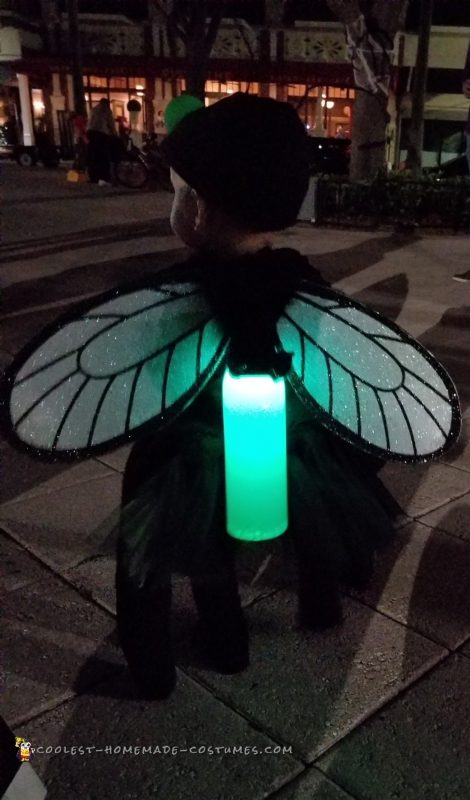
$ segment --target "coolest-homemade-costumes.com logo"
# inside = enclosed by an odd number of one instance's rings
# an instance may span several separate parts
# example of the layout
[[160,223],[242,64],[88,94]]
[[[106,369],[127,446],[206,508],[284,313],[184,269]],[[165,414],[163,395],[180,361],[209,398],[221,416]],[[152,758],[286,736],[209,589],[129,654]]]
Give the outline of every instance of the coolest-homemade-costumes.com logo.
[[15,745],[17,749],[17,758],[22,762],[28,762],[32,759],[31,747],[31,743],[23,738],[21,737],[16,737],[15,741]]

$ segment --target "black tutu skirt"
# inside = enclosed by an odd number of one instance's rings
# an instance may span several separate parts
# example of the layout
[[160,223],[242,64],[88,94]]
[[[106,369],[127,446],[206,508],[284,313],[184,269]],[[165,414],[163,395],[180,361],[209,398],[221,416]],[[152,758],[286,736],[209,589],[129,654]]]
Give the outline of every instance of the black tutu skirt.
[[[226,533],[221,386],[220,374],[185,413],[166,430],[154,436],[147,436],[134,445],[125,470],[118,547],[119,568],[126,573],[126,579],[137,590],[172,572],[193,576],[216,573],[220,559],[246,545],[233,539]],[[303,406],[291,388],[287,385],[289,512],[289,528],[282,538],[287,550],[293,545],[301,561],[317,565],[318,575],[335,586],[346,585],[359,586],[366,583],[371,574],[375,550],[384,546],[393,535],[394,521],[402,511],[376,475],[383,462],[366,455],[324,428]]]

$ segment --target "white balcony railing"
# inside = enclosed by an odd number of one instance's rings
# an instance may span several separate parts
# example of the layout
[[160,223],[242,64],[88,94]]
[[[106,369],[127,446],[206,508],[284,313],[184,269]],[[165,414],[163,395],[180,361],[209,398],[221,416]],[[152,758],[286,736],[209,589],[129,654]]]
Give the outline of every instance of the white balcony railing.
[[[272,58],[276,58],[278,31],[283,30],[283,57],[285,61],[327,62],[334,63],[347,62],[346,42],[342,26],[338,24],[327,25],[321,24],[307,24],[303,25],[297,24],[294,28],[284,29],[270,29],[266,31],[269,41],[269,50]],[[233,20],[224,20],[221,25],[211,54],[213,58],[241,59],[260,58],[260,36],[263,29],[259,26],[250,26],[242,21]],[[168,57],[172,54],[165,27],[156,22],[153,29],[154,52],[156,56]],[[184,45],[177,39],[175,56],[184,57]]]
[[[144,54],[144,27],[121,15],[80,14],[80,37],[83,54],[129,55],[134,56]],[[65,14],[62,21],[62,44],[65,49],[68,45],[67,18]]]

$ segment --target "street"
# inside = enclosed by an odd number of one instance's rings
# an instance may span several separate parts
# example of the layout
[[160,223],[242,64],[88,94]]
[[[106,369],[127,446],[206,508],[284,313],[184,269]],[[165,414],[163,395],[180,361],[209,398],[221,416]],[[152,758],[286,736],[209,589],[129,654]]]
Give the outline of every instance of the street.
[[[148,703],[139,699],[130,684],[114,631],[114,530],[127,448],[74,464],[42,462],[18,452],[1,436],[0,579],[1,616],[0,712],[13,730],[37,748],[32,764],[48,788],[49,800],[106,800],[110,797],[223,800],[467,800],[470,781],[469,747],[470,683],[470,288],[451,277],[468,270],[469,236],[327,229],[301,223],[275,237],[275,246],[299,248],[335,287],[384,314],[411,333],[443,363],[457,386],[465,423],[461,439],[441,460],[414,467],[390,462],[380,473],[404,510],[393,545],[380,555],[370,588],[344,596],[344,623],[322,634],[303,633],[294,626],[296,600],[291,575],[284,576],[277,549],[268,559],[265,548],[248,552],[239,565],[241,592],[252,635],[251,667],[232,677],[211,672],[195,660],[190,643],[195,614],[187,580],[174,578],[174,634],[177,648],[178,686],[168,701]],[[41,329],[81,301],[134,278],[150,275],[187,255],[169,227],[170,194],[152,189],[139,191],[66,183],[66,170],[23,169],[7,161],[1,164],[4,202],[0,256],[0,365],[4,366]],[[174,746],[175,752],[154,750]]]

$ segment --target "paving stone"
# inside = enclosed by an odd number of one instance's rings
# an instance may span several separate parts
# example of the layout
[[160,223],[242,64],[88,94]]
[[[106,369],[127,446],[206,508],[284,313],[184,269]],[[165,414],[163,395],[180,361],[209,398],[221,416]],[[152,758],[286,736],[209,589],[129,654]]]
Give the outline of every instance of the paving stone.
[[[167,701],[145,702],[132,696],[124,676],[112,680],[42,716],[21,729],[36,747],[77,746],[103,748],[110,747],[173,747],[179,750],[173,754],[86,753],[74,755],[64,753],[53,755],[35,753],[34,767],[48,789],[48,800],[67,800],[80,797],[96,800],[117,796],[126,800],[160,797],[170,800],[191,800],[198,797],[213,800],[262,800],[299,773],[304,767],[288,753],[265,752],[265,747],[272,748],[280,746],[263,733],[253,729],[246,720],[214,698],[206,691],[184,676],[179,676],[176,690]],[[249,753],[194,753],[181,751],[202,747],[250,748]]]
[[41,579],[42,574],[41,565],[22,548],[8,538],[0,532],[0,597],[7,592],[20,588]]
[[[116,611],[115,580],[116,560],[114,554],[94,556],[67,570],[63,573],[65,578],[73,584],[81,594],[98,601],[114,615]],[[189,579],[180,576],[172,575],[172,610],[173,618],[176,618],[176,628],[183,628],[182,636],[188,631],[196,619],[190,586]],[[191,617],[191,620],[187,621],[187,617]]]
[[[9,317],[0,318],[0,340],[7,351],[16,354],[32,340],[40,331],[59,317],[63,309],[51,308],[23,314],[22,313],[20,323],[17,316]],[[18,264],[14,267],[18,270]]]
[[391,617],[450,649],[456,649],[470,634],[470,594],[468,590],[468,577],[470,573],[470,545],[439,531],[428,528],[418,522],[399,531],[390,547],[379,556],[370,587],[362,592],[353,592],[354,596]]
[[124,668],[124,660],[114,642],[114,620],[110,616],[82,598],[77,592],[43,567],[41,581],[10,592],[2,598],[0,622],[2,645],[2,664],[0,670],[2,693],[2,713],[11,725],[21,718],[31,717],[54,702],[75,692],[85,691],[87,686],[102,679],[119,668]]
[[[115,590],[115,566],[116,562],[114,553],[110,554],[92,556],[64,572],[64,577],[69,581],[84,595],[102,604],[106,609],[115,614],[116,605]],[[190,636],[195,629],[198,619],[190,584],[189,578],[174,573],[172,577],[172,627],[175,638],[180,639],[186,636]],[[264,580],[264,573],[259,583],[252,582],[254,575],[252,569],[253,563],[242,562],[238,571],[240,595],[242,606],[247,606],[259,598],[273,592],[273,587],[271,579],[268,584]],[[278,589],[285,576],[279,575]]]
[[459,440],[456,444],[443,458],[445,462],[455,467],[469,471],[470,471],[470,419],[463,419],[462,428]]
[[273,796],[272,800],[354,800],[351,795],[345,792],[336,784],[314,767],[308,769]]
[[106,465],[120,472],[124,472],[125,467],[129,456],[132,445],[126,445],[108,453],[99,456],[97,460]]
[[460,648],[459,652],[460,652],[464,655],[470,658],[470,640],[469,640]]
[[61,462],[49,463],[18,451],[8,443],[4,441],[1,447],[0,455],[4,479],[0,482],[0,503],[15,502],[21,502],[30,497],[53,492],[57,489],[100,477],[104,477],[110,474],[111,470],[102,464],[92,460],[88,460],[73,464]]
[[17,539],[52,566],[59,568],[74,565],[86,557],[101,552],[114,552],[115,527],[120,496],[120,476],[116,473],[107,471],[107,477],[80,483],[26,499],[20,503],[11,503],[0,507],[0,525]]
[[116,607],[115,590],[115,556],[110,554],[104,555],[98,555],[90,557],[74,567],[68,569],[63,572],[64,577],[73,584],[82,595],[87,596],[91,599],[97,601],[108,609],[111,613],[115,614]]
[[293,744],[295,753],[308,762],[312,760],[441,658],[445,652],[435,644],[388,618],[352,600],[345,600],[345,618],[343,624],[326,632],[314,633],[298,630],[294,624],[296,605],[292,596],[286,592],[280,592],[271,598],[262,600],[246,610],[251,633],[251,666],[241,674],[228,676],[220,675],[196,665],[192,652],[183,649],[179,654],[179,664],[209,687],[222,699],[274,738]]
[[437,464],[429,463],[417,465],[405,465],[395,462],[390,462],[380,471],[380,478],[393,495],[405,513],[412,517],[420,516],[431,511],[470,490],[470,475],[466,472],[441,463]]
[[431,527],[439,529],[470,542],[470,492],[448,503],[436,510],[419,518],[419,521]]
[[468,699],[468,688],[470,680],[470,660],[453,655],[411,688],[342,741],[318,761],[318,766],[359,800],[466,800],[470,783],[470,762],[468,755],[470,744],[468,721],[470,710]]
[[0,373],[2,373],[10,363],[12,360],[12,355],[6,351],[2,349],[0,349]]

